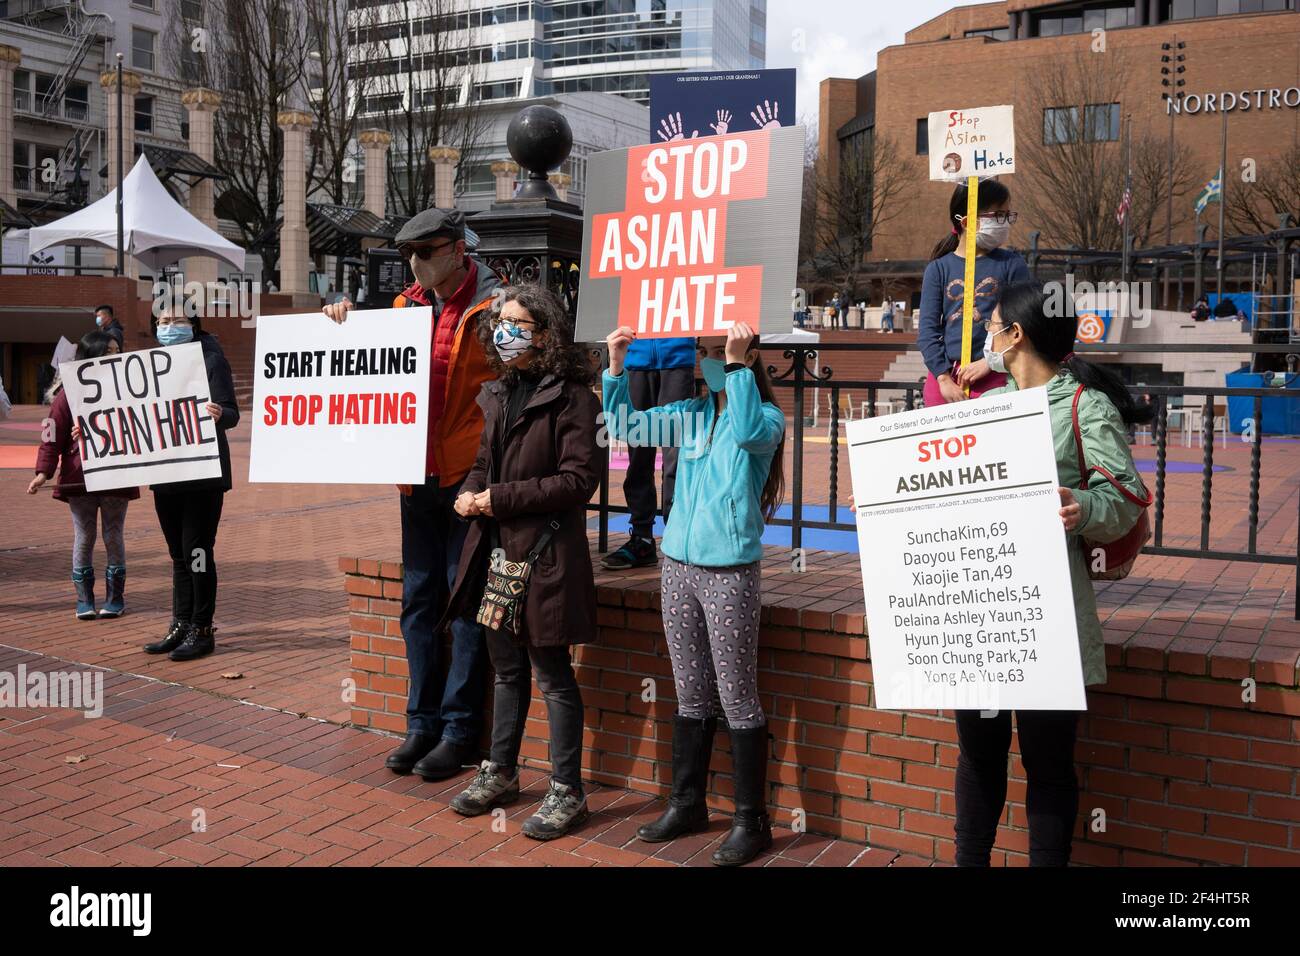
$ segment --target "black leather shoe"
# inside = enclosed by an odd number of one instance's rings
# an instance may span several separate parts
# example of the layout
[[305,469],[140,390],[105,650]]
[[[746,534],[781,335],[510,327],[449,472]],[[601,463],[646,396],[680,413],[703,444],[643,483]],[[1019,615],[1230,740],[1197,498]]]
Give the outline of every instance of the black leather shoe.
[[716,718],[696,719],[675,715],[673,721],[672,752],[672,789],[667,808],[656,820],[638,828],[636,836],[643,841],[653,843],[666,842],[685,834],[705,831],[708,825],[708,811],[705,799],[707,779],[716,726]]
[[461,772],[468,765],[474,762],[477,748],[471,744],[459,744],[444,738],[437,743],[430,752],[414,764],[412,771],[427,781],[435,781],[449,778]]
[[766,778],[768,751],[768,737],[766,724],[760,727],[731,729],[732,752],[736,811],[734,816],[732,829],[712,857],[712,863],[721,866],[739,866],[749,862],[772,846],[772,835],[770,821],[766,811]]
[[385,760],[385,767],[399,774],[409,774],[417,762],[431,751],[439,743],[439,736],[431,733],[409,732],[402,744],[390,753]]
[[199,626],[190,624],[183,641],[173,650],[168,655],[171,660],[180,662],[196,659],[211,654],[215,650],[214,627],[210,625],[206,626]]
[[186,636],[188,629],[188,623],[178,620],[173,620],[162,639],[144,645],[143,650],[150,654],[163,654],[168,653],[180,646]]

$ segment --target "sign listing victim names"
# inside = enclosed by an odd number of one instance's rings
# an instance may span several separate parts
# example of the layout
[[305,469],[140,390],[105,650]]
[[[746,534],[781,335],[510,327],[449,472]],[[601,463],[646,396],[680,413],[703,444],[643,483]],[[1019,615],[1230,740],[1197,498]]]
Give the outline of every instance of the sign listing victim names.
[[1085,709],[1084,690],[1046,392],[1040,388],[847,423],[876,703],[880,708],[934,710]]

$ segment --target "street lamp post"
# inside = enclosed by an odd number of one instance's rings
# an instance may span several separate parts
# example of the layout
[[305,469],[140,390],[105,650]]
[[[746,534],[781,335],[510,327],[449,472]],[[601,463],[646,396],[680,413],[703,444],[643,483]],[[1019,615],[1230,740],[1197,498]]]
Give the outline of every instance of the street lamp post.
[[[1172,245],[1172,226],[1175,152],[1174,129],[1175,104],[1180,104],[1183,95],[1182,91],[1185,81],[1181,74],[1185,73],[1185,54],[1181,52],[1186,46],[1185,42],[1178,40],[1176,33],[1172,43],[1162,43],[1162,64],[1174,64],[1161,66],[1162,86],[1170,87],[1170,91],[1162,94],[1166,101],[1169,119],[1166,241],[1167,247]],[[1163,300],[1168,309],[1169,297],[1170,264],[1165,266]]]
[[124,156],[123,145],[124,136],[123,123],[123,54],[119,51],[116,55],[116,152],[117,156],[116,211],[117,226],[115,276],[124,275],[124,226],[123,175]]

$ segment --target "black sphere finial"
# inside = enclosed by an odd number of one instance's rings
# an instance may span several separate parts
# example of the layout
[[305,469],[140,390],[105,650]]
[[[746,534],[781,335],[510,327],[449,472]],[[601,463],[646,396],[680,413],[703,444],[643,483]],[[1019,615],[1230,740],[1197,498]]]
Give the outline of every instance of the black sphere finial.
[[507,146],[512,157],[527,174],[516,195],[515,199],[558,199],[557,194],[548,179],[548,174],[559,167],[569,156],[573,143],[572,130],[563,115],[553,108],[542,105],[533,105],[520,110],[510,122],[507,133]]

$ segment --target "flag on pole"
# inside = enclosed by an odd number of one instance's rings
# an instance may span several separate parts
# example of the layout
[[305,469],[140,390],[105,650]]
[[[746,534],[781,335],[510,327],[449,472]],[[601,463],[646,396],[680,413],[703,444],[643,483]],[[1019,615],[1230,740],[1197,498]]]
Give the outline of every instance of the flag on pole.
[[1196,201],[1195,210],[1198,215],[1213,201],[1221,201],[1222,191],[1222,168],[1203,188]]
[[1127,214],[1131,207],[1132,199],[1131,186],[1126,183],[1122,197],[1115,213],[1117,224],[1123,226],[1125,222]]

